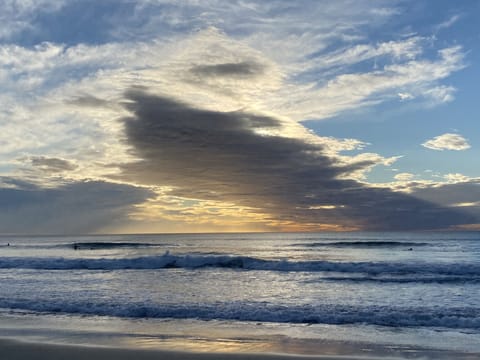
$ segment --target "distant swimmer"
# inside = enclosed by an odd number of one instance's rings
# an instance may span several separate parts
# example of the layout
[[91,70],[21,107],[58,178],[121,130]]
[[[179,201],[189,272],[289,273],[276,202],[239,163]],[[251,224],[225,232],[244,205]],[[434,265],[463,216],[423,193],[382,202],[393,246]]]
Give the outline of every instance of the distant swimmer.
[[78,246],[75,242],[73,246],[74,250],[77,250],[78,248]]
[[409,248],[408,251],[413,251],[413,248]]
[[7,247],[11,246],[9,245],[11,244],[7,243]]

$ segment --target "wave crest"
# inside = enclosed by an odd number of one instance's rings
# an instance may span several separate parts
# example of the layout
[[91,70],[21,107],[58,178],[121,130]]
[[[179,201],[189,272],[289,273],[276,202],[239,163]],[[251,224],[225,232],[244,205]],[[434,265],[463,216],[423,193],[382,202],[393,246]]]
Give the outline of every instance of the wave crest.
[[452,308],[420,307],[361,306],[329,304],[315,305],[283,305],[260,302],[254,303],[235,302],[190,304],[160,304],[140,302],[136,303],[101,302],[96,303],[77,301],[62,302],[61,300],[48,301],[14,300],[0,298],[0,308],[17,309],[48,313],[61,313],[138,318],[172,318],[176,319],[223,320],[308,324],[361,324],[397,327],[428,327],[480,329],[480,308],[461,307]]
[[480,277],[480,263],[470,263],[456,264],[434,263],[374,262],[346,262],[312,261],[269,260],[243,256],[217,255],[173,255],[167,252],[162,255],[138,257],[134,258],[72,258],[50,257],[40,258],[18,257],[6,257],[0,258],[0,268],[14,268],[56,270],[112,270],[135,269],[157,269],[180,268],[191,269],[208,268],[225,268],[250,270],[292,272],[328,272],[351,273],[364,273],[373,275],[388,274],[406,275],[411,274],[430,274],[468,276]]

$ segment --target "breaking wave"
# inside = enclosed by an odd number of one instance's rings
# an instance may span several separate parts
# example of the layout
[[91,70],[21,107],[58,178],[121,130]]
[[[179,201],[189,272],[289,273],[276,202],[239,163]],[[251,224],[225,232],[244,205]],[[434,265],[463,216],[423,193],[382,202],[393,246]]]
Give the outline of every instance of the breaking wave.
[[76,242],[68,246],[75,249],[80,250],[99,250],[104,249],[125,248],[138,248],[157,247],[164,246],[164,244],[158,244],[135,242]]
[[327,304],[321,305],[283,305],[260,302],[253,302],[249,303],[239,302],[188,304],[159,304],[140,302],[129,303],[107,302],[90,302],[74,301],[64,302],[60,300],[47,301],[15,300],[0,298],[0,307],[19,310],[25,310],[48,313],[61,313],[91,315],[136,318],[161,318],[215,320],[225,320],[265,322],[309,324],[363,324],[396,327],[402,326],[413,327],[430,327],[480,329],[480,309],[476,308],[462,307],[450,308],[420,307],[360,306]]
[[368,283],[383,283],[406,284],[410,283],[433,284],[443,284],[480,283],[480,276],[462,275],[419,276],[415,275],[411,276],[403,276],[399,277],[387,276],[377,277],[368,275],[366,276],[326,276],[314,281],[305,281],[308,282],[329,281],[334,282]]
[[453,263],[403,262],[348,262],[314,261],[269,260],[243,256],[215,255],[173,255],[167,252],[162,255],[127,258],[73,258],[51,257],[38,258],[20,257],[0,257],[0,268],[6,269],[11,268],[54,270],[111,270],[134,269],[158,269],[181,268],[190,269],[209,268],[225,268],[247,270],[290,272],[327,272],[350,273],[364,273],[373,275],[390,274],[406,275],[411,274],[429,274],[467,276],[480,277],[480,263],[465,263],[457,264]]
[[422,242],[395,241],[336,241],[334,242],[318,242],[297,244],[293,246],[312,247],[325,247],[348,248],[350,247],[355,248],[391,248],[406,247],[404,248],[429,246],[430,244]]
[[[13,249],[17,248],[22,249],[64,249],[68,248],[78,250],[99,250],[121,248],[152,248],[165,246],[165,244],[158,243],[136,242],[108,242],[104,241],[92,242],[80,242],[66,243],[48,244],[41,243],[17,244],[12,241],[11,243],[1,244],[0,243],[0,247]],[[170,247],[175,245],[169,244]]]

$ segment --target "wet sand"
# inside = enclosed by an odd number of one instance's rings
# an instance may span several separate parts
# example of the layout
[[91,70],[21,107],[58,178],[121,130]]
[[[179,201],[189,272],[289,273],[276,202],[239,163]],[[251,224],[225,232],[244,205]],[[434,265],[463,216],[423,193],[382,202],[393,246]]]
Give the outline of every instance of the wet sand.
[[241,360],[301,360],[299,359],[338,360],[363,360],[384,359],[384,357],[375,357],[329,356],[312,356],[277,354],[259,354],[237,353],[201,353],[155,350],[144,350],[98,347],[57,345],[25,342],[10,340],[0,340],[0,359],[5,360],[62,360],[66,359],[73,360],[161,360],[166,359],[179,360],[224,360],[228,359]]

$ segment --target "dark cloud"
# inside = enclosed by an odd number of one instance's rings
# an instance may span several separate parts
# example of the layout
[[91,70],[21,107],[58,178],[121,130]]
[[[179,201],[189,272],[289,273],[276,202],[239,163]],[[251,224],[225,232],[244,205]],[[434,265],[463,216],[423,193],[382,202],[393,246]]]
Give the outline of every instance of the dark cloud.
[[90,233],[106,227],[124,224],[133,209],[133,205],[143,202],[154,195],[149,191],[138,187],[119,184],[95,181],[69,183],[54,189],[40,187],[30,183],[2,177],[2,188],[0,188],[0,233],[47,234],[61,234]]
[[459,203],[464,203],[480,201],[480,179],[472,179],[470,180],[456,183],[452,183],[429,185],[423,185],[419,184],[411,189],[413,195],[428,201],[432,201],[447,206]]
[[477,223],[480,222],[480,179],[471,179],[471,180],[455,183],[417,187],[412,190],[412,195],[423,200],[434,202],[443,206],[459,206],[464,212],[472,214],[475,218]]
[[110,103],[107,101],[96,97],[91,95],[82,95],[68,101],[66,103],[82,107],[108,107]]
[[256,130],[263,128],[278,129],[281,125],[277,119],[243,112],[218,112],[196,109],[182,103],[136,90],[128,93],[128,108],[133,116],[125,120],[126,139],[140,161],[122,167],[123,177],[144,184],[166,185],[176,187],[172,194],[190,198],[226,201],[255,208],[260,212],[269,214],[272,220],[290,221],[307,225],[324,224],[334,224],[359,227],[372,230],[403,230],[444,228],[472,221],[470,216],[400,193],[381,188],[373,188],[352,180],[342,180],[338,177],[373,164],[367,161],[350,165],[341,165],[333,158],[324,155],[322,147],[301,140],[277,136],[266,136]]
[[231,63],[223,63],[212,65],[199,65],[191,68],[191,72],[197,76],[208,77],[251,77],[263,74],[264,70],[264,65],[253,61],[241,61],[243,62]]
[[31,165],[44,171],[49,172],[57,172],[70,171],[75,170],[78,166],[70,161],[63,159],[50,157],[40,156],[35,156],[30,158]]

